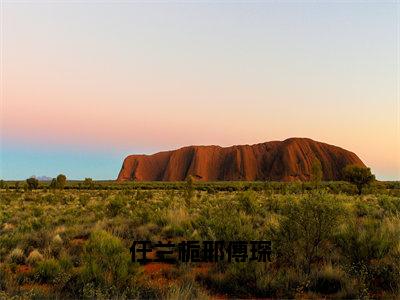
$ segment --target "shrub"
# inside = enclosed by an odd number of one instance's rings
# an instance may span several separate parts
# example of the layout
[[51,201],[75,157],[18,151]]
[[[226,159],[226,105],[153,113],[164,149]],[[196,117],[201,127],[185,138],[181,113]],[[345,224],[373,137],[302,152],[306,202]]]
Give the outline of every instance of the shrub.
[[42,200],[50,204],[56,204],[57,200],[57,199],[54,194],[50,193],[48,194],[46,194],[42,196]]
[[232,207],[230,199],[221,199],[221,203],[217,206],[210,208],[206,208],[201,211],[199,217],[196,219],[194,227],[198,230],[203,239],[222,240],[226,241],[258,239],[259,233],[250,221],[251,217],[238,210],[237,207]]
[[278,230],[274,232],[274,237],[278,259],[285,264],[294,265],[299,264],[308,274],[311,270],[311,265],[321,253],[321,247],[332,238],[334,230],[339,221],[339,217],[342,211],[341,207],[337,200],[330,195],[323,192],[317,191],[300,198],[298,201],[288,201],[286,208],[283,212],[284,218],[281,222]]
[[194,192],[194,178],[192,175],[188,175],[186,179],[185,190],[185,199],[188,206],[190,206],[190,201],[193,196]]
[[59,234],[56,234],[53,239],[52,242],[53,244],[62,245],[63,243],[63,241]]
[[154,195],[153,194],[151,191],[141,191],[139,188],[136,192],[135,199],[137,201],[149,200],[152,199]]
[[336,237],[337,244],[340,248],[345,258],[347,258],[350,265],[354,267],[354,271],[361,270],[363,265],[367,265],[372,259],[381,259],[389,252],[390,248],[396,241],[392,239],[388,232],[384,231],[377,222],[357,223],[353,221],[346,226],[346,228]]
[[313,291],[322,294],[333,294],[339,292],[345,284],[344,279],[345,275],[343,271],[329,265],[325,267],[324,266],[323,270],[314,274],[310,288]]
[[33,189],[37,189],[39,184],[39,183],[38,179],[37,179],[33,177],[26,179],[26,184],[27,182],[28,189],[32,190]]
[[[218,294],[224,294],[228,296],[228,298],[266,298],[277,297],[277,291],[280,287],[276,286],[275,280],[277,276],[268,276],[272,270],[256,262],[251,262],[243,264],[239,263],[217,265],[207,273],[197,275],[197,279],[205,285],[209,289]],[[291,296],[290,290],[292,286],[286,286],[284,290],[286,294],[281,296],[280,298]],[[288,281],[288,275],[284,280]]]
[[356,186],[358,190],[358,194],[361,195],[363,187],[367,186],[369,184],[375,180],[375,176],[372,174],[370,168],[361,167],[356,165],[347,165],[343,170],[343,175],[344,179],[345,179]]
[[9,255],[9,258],[12,263],[21,264],[23,264],[25,262],[25,258],[23,250],[19,248],[14,248]]
[[379,206],[383,208],[387,214],[392,215],[392,214],[395,215],[400,213],[400,202],[398,198],[394,197],[386,196],[387,195],[383,195],[378,198],[378,200]]
[[255,193],[251,191],[245,191],[247,192],[243,192],[238,195],[237,199],[241,208],[248,214],[253,214],[255,213],[257,209],[256,204],[256,200]]
[[83,194],[79,196],[79,202],[82,206],[86,206],[90,199],[90,195],[88,194]]
[[107,206],[107,209],[110,215],[110,216],[114,217],[120,213],[122,210],[124,206],[125,208],[126,203],[125,199],[121,196],[115,196],[114,198],[110,200]]
[[310,179],[313,183],[316,188],[320,183],[321,179],[322,181],[323,175],[322,166],[320,162],[317,158],[314,158],[312,163],[311,170],[311,174]]
[[129,267],[131,258],[128,250],[119,239],[104,231],[101,230],[92,232],[90,238],[85,246],[83,278],[85,283],[92,282],[97,286],[101,285],[112,286],[110,285],[122,286],[128,278]]
[[168,287],[166,292],[162,294],[162,298],[167,299],[207,299],[208,297],[193,279],[189,277],[185,277],[182,282],[178,285],[175,284]]
[[0,189],[6,189],[7,188],[7,184],[4,180],[0,180]]
[[93,178],[85,178],[83,183],[87,188],[92,189],[94,187],[94,183],[92,179]]
[[56,178],[53,178],[49,186],[50,189],[56,189],[57,187],[57,182]]
[[59,234],[55,235],[51,242],[51,252],[54,256],[58,257],[62,249],[63,243],[63,241]]
[[60,189],[64,189],[64,188],[66,184],[67,179],[65,175],[61,174],[59,174],[56,179],[56,187]]
[[28,264],[32,266],[35,266],[40,262],[44,260],[43,256],[39,251],[35,249],[36,250],[31,251],[28,256],[27,261]]
[[167,238],[170,238],[184,236],[185,232],[185,230],[181,227],[178,225],[173,224],[171,225],[167,225],[162,231],[162,235]]
[[57,277],[60,273],[61,272],[61,268],[57,260],[53,259],[46,259],[48,260],[39,261],[36,266],[34,272],[34,276],[35,280],[41,283],[52,283]]
[[343,263],[346,268],[348,273],[355,277],[370,290],[385,290],[393,292],[398,292],[400,287],[400,225],[399,219],[386,219],[384,220],[369,220],[365,222],[350,222],[337,237],[337,244],[340,248],[344,257]]
[[27,235],[24,240],[24,249],[32,250],[37,249],[42,249],[46,247],[50,244],[51,240],[49,234],[46,230],[39,230],[39,226],[42,224],[38,224],[34,226],[38,226],[37,230],[32,233],[28,234]]

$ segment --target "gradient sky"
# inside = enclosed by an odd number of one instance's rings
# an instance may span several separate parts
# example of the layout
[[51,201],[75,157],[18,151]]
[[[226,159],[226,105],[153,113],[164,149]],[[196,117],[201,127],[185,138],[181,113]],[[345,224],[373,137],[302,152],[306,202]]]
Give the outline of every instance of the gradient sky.
[[250,144],[293,137],[305,137],[339,146],[357,153],[380,179],[400,180],[399,31],[400,4],[396,1],[326,1],[280,2],[276,1],[238,2],[219,1],[171,2],[100,1],[1,1],[2,47],[0,179],[24,179],[32,175],[45,175],[53,177],[62,172],[69,178],[115,179],[126,154],[158,152],[192,144],[215,144],[226,146],[237,144]]

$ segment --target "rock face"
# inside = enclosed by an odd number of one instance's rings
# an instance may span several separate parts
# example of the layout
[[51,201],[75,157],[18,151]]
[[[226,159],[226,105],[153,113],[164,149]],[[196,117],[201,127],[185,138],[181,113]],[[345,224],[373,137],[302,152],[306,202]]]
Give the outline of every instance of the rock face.
[[188,175],[194,176],[197,180],[206,181],[230,181],[234,180],[253,181],[260,180],[283,181],[306,181],[310,179],[311,167],[314,159],[318,159],[322,166],[324,180],[340,180],[342,176],[342,169],[349,164],[355,164],[361,166],[365,166],[356,154],[339,147],[319,142],[306,138],[291,138],[284,141],[274,141],[252,145],[240,145],[228,147],[212,146],[190,146],[171,151],[160,152],[152,155],[131,155],[125,158],[117,180],[122,181],[132,180],[139,181],[181,181],[186,179]]

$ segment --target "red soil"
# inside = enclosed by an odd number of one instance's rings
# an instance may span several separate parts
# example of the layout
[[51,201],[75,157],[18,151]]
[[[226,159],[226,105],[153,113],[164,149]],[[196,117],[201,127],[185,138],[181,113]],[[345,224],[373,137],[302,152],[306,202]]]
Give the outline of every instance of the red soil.
[[23,284],[20,288],[25,291],[39,290],[43,293],[45,294],[49,294],[52,288],[49,284]]
[[17,267],[16,273],[30,273],[32,271],[32,267],[31,267],[27,265],[20,265],[19,267],[18,265],[18,269]]
[[198,180],[204,181],[235,180],[253,181],[257,180],[294,181],[298,180],[305,181],[310,179],[312,162],[316,158],[321,162],[324,180],[340,180],[342,176],[342,169],[349,164],[355,164],[361,166],[365,166],[356,154],[338,147],[304,138],[291,138],[284,141],[275,141],[252,145],[241,145],[228,147],[212,146],[190,146],[171,151],[160,152],[152,155],[131,155],[126,157],[117,179],[119,181],[133,180],[140,181],[181,181],[186,179],[188,175],[192,175]]
[[196,266],[193,267],[191,271],[194,276],[199,275],[199,274],[206,275],[209,271],[212,265],[212,263],[201,263]]
[[72,246],[76,246],[83,245],[86,241],[86,239],[78,238],[74,239],[73,238],[70,242],[70,243]]
[[144,270],[145,274],[152,275],[150,274],[158,273],[164,271],[169,270],[173,268],[173,266],[172,264],[162,263],[157,263],[154,262],[144,265]]

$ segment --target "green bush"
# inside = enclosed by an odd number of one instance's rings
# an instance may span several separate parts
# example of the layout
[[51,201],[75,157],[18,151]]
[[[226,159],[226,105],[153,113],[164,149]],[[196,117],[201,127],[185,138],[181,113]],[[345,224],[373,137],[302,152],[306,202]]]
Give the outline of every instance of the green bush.
[[7,188],[7,184],[4,180],[0,180],[0,189],[6,189]]
[[90,200],[90,195],[88,194],[83,194],[79,196],[79,201],[82,206],[86,206]]
[[85,178],[83,183],[86,188],[92,189],[94,187],[94,183],[92,178]]
[[394,197],[383,195],[378,197],[378,203],[381,208],[383,208],[387,215],[395,215],[400,213],[400,200],[398,197]]
[[23,264],[25,261],[25,256],[23,250],[19,248],[14,248],[9,255],[9,258],[12,263],[19,264]]
[[342,290],[345,284],[345,275],[343,271],[339,269],[335,268],[331,266],[326,266],[322,271],[318,271],[315,275],[314,273],[311,282],[310,290],[324,295],[337,293]]
[[257,205],[255,193],[251,191],[245,191],[247,192],[242,192],[238,194],[237,199],[241,208],[248,214],[253,214],[255,213],[257,209]]
[[170,225],[168,225],[164,228],[163,229],[162,234],[164,237],[169,239],[172,238],[184,236],[185,232],[185,231],[181,226],[174,224]]
[[387,219],[383,221],[369,220],[362,222],[350,222],[336,238],[337,244],[342,251],[343,258],[343,264],[349,274],[355,277],[370,290],[384,290],[392,292],[399,292],[400,286],[400,223],[399,219]]
[[339,222],[339,218],[344,212],[339,202],[333,196],[321,191],[317,191],[303,197],[299,197],[299,201],[288,201],[283,212],[283,218],[278,229],[273,233],[274,237],[275,250],[279,261],[284,264],[301,267],[306,273],[310,273],[312,265],[322,253],[325,244],[330,241]]
[[32,251],[31,251],[28,256],[27,261],[28,264],[32,266],[36,266],[39,262],[43,261],[44,259],[43,255],[37,250],[36,249]]
[[114,217],[121,213],[122,209],[124,208],[126,204],[126,199],[121,196],[115,196],[114,198],[110,200],[107,206],[107,209],[110,216]]
[[57,260],[53,259],[46,259],[48,260],[39,261],[36,266],[34,270],[34,277],[37,282],[44,283],[52,283],[57,277],[60,273],[61,272],[61,268]]
[[241,212],[238,206],[234,207],[229,199],[221,199],[220,203],[217,206],[204,208],[200,213],[199,217],[194,221],[195,225],[194,226],[199,232],[203,239],[232,241],[239,240],[255,240],[260,236],[260,232],[253,225],[251,221],[251,217]]
[[129,277],[129,270],[131,262],[131,259],[129,251],[122,243],[119,239],[104,231],[103,230],[91,232],[90,238],[85,246],[84,259],[84,268],[82,272],[83,279],[85,283],[92,283],[98,286],[104,285],[109,286],[115,285],[120,287],[125,284]]
[[66,185],[67,179],[65,175],[61,174],[59,174],[56,179],[56,187],[60,189],[64,189],[65,185]]
[[27,179],[26,180],[26,184],[27,182],[28,189],[37,189],[39,185],[39,181],[36,178],[32,177]]

